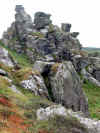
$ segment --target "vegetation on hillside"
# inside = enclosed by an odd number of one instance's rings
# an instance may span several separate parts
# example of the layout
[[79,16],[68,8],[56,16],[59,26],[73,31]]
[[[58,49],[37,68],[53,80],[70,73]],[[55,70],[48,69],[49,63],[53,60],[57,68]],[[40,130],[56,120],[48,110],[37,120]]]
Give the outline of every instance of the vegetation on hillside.
[[[18,85],[19,81],[27,78],[28,74],[32,73],[32,65],[29,61],[25,55],[20,55],[13,51],[8,48],[6,48],[9,52],[13,59],[17,61],[21,68],[15,72],[14,73],[13,68],[8,67],[1,63],[0,64],[0,68],[6,71],[7,73],[7,77],[11,79],[13,84],[16,84],[16,86],[20,93],[17,93],[13,91],[11,87],[11,83],[3,76],[0,76],[0,133],[60,133],[58,132],[65,133],[73,133],[73,131],[77,129],[77,128],[87,133],[87,131],[84,126],[82,126],[79,122],[79,121],[74,118],[64,118],[60,116],[55,116],[55,117],[45,121],[38,121],[36,118],[36,110],[42,107],[46,107],[55,104],[45,99],[38,96],[36,96],[32,93],[30,91],[26,90]],[[85,92],[88,98],[89,105],[89,109],[91,116],[91,117],[95,118],[100,119],[100,88],[86,81],[83,86]],[[59,64],[55,64],[57,65],[51,68],[55,71],[57,68]],[[1,46],[3,44],[1,43],[0,43]],[[35,73],[39,74],[38,72]]]
[[85,84],[84,82],[83,87],[87,97],[88,97],[89,111],[92,118],[95,118],[100,120],[100,87],[98,87],[88,81],[85,81]]

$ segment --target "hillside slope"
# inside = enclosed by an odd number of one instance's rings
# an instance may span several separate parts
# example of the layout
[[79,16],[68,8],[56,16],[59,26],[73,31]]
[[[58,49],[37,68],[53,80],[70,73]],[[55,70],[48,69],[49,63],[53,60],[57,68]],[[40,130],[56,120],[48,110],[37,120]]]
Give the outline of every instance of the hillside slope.
[[50,15],[43,12],[37,12],[35,15],[34,23],[31,18],[25,11],[23,6],[17,4],[15,11],[16,11],[15,20],[12,24],[3,35],[3,37],[0,42],[0,133],[100,133],[100,120],[91,119],[94,118],[100,119],[99,101],[100,99],[99,93],[100,89],[100,57],[89,57],[87,52],[82,50],[82,46],[77,38],[79,32],[70,32],[71,24],[66,23],[62,23],[61,28],[52,24],[50,17]]

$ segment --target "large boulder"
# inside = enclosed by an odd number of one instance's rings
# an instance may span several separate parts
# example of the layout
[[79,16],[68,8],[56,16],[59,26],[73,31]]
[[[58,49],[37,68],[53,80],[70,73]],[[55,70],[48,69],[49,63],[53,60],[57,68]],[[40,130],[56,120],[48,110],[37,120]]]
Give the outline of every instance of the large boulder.
[[73,66],[71,62],[70,61],[68,62],[64,61],[66,62],[60,63],[54,63],[56,64],[52,65],[51,70],[49,74],[49,80],[48,80],[50,85],[49,85],[51,88],[52,92],[55,102],[63,104],[64,106],[68,108],[72,108],[75,111],[81,111],[85,113],[87,116],[88,114],[88,103],[82,89],[81,83],[80,79]]
[[40,120],[47,120],[51,117],[54,117],[56,115],[66,116],[65,117],[67,116],[67,112],[65,108],[63,106],[59,105],[52,105],[54,106],[50,106],[45,109],[43,108],[38,109],[37,112],[37,119]]
[[71,24],[67,23],[62,23],[61,27],[62,31],[66,32],[70,32],[71,26]]
[[15,25],[17,34],[19,34],[19,37],[23,35],[24,34],[32,32],[32,21],[30,16],[25,12],[24,7],[20,5],[16,5],[16,7],[15,12],[16,10],[15,19],[16,20]]
[[73,66],[71,62],[69,61],[64,61],[61,63],[47,62],[37,61],[34,65],[33,69],[34,68],[37,68],[40,72],[42,75],[44,79],[46,86],[48,90],[49,95],[51,98],[51,100],[57,103],[59,103],[63,105],[67,108],[71,108],[75,111],[81,111],[85,113],[86,115],[90,114],[88,112],[88,103],[86,99],[85,94],[83,92],[80,79]]
[[44,27],[49,25],[50,24],[51,24],[50,16],[52,15],[48,14],[47,14],[43,12],[37,12],[36,14],[35,12],[34,21],[35,27],[36,29],[40,29],[44,28]]

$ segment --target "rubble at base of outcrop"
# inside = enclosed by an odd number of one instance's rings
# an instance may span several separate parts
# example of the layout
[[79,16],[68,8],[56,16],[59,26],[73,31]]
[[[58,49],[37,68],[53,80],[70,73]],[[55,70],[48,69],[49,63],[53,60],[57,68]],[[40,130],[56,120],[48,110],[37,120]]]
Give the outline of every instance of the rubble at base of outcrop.
[[68,117],[73,117],[75,118],[88,129],[88,133],[100,133],[100,119],[99,121],[95,120],[93,120],[89,118],[84,117],[84,113],[83,115],[82,112],[73,112],[72,110],[68,110],[63,107],[64,106],[58,105],[55,105],[48,107],[44,109],[45,108],[41,108],[37,110],[37,119],[40,120],[47,120],[51,117],[55,117],[53,116],[58,115],[66,117],[70,118]]

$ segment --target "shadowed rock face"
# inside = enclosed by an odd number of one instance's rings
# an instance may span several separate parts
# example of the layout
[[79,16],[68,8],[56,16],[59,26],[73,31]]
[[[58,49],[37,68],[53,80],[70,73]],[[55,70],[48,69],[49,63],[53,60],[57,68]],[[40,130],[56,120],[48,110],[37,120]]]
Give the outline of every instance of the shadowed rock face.
[[70,32],[71,26],[71,24],[66,23],[62,23],[62,26],[61,27],[64,32]]
[[64,61],[61,63],[47,62],[37,61],[34,65],[34,67],[32,68],[39,70],[42,75],[44,79],[46,86],[48,90],[49,95],[54,102],[64,105],[66,108],[70,108],[74,110],[72,111],[82,111],[87,116],[89,115],[88,108],[88,103],[85,96],[83,91],[82,88],[80,79],[77,73],[74,68],[74,67],[70,61]]
[[56,64],[55,64],[52,66],[49,79],[54,97],[56,102],[58,103],[62,103],[65,107],[70,108],[71,108],[75,111],[81,111],[85,113],[87,116],[88,114],[88,104],[86,100],[86,98],[83,92],[81,85],[80,79],[75,70],[71,62],[64,62],[60,64],[58,64],[58,65],[55,69]]

